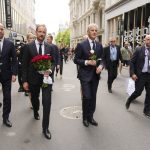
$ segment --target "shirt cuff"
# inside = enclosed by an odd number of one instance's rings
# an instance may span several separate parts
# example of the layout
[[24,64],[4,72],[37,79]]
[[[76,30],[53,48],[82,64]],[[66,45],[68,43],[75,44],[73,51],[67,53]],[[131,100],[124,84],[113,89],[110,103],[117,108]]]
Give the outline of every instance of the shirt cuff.
[[88,60],[85,60],[85,64],[87,67],[88,63],[87,65]]

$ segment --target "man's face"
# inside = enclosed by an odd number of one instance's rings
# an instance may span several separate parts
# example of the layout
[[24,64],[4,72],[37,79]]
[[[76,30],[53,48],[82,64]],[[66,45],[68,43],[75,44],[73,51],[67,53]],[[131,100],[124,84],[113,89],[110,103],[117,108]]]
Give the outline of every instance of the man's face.
[[95,26],[91,27],[88,31],[88,36],[91,40],[95,40],[96,36],[97,38],[97,33],[98,31],[96,27]]
[[2,24],[0,24],[0,38],[1,40],[4,36],[4,28]]
[[49,44],[52,44],[52,37],[51,39],[48,35],[47,40],[48,45]]
[[124,47],[127,48],[128,48],[128,44],[125,44]]
[[115,39],[111,39],[110,42],[111,45],[114,46],[116,45],[116,40]]
[[145,42],[146,46],[150,47],[150,36],[148,36],[145,38]]
[[45,38],[46,34],[46,28],[43,26],[39,26],[36,32],[37,40],[41,42],[43,42]]

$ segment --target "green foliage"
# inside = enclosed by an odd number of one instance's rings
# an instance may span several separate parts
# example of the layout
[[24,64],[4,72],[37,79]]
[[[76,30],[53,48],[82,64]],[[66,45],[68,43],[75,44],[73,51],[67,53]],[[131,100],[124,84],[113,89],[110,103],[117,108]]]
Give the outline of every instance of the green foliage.
[[55,39],[57,45],[64,44],[62,45],[69,46],[70,44],[70,29],[69,28],[63,31],[59,32],[58,33]]

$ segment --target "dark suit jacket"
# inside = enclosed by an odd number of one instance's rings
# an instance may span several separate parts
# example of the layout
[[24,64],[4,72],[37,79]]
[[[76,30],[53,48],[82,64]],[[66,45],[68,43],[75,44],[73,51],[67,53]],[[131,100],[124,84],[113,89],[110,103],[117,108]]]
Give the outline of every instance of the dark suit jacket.
[[[96,75],[99,80],[100,78],[100,74],[96,74],[96,66],[85,65],[85,60],[89,60],[89,54],[91,49],[90,44],[88,40],[89,39],[87,39],[82,42],[77,44],[77,46],[75,50],[75,54],[74,63],[78,65],[79,66],[78,71],[78,78],[83,81],[90,81],[93,77],[93,75]],[[103,51],[102,45],[97,42],[96,43],[96,48],[95,52],[97,56],[97,59],[102,59]],[[102,64],[102,60],[100,63]]]
[[136,48],[134,53],[131,59],[130,64],[130,75],[131,77],[134,73],[135,74],[139,77],[142,72],[143,67],[145,62],[145,46],[141,46],[143,47],[138,47]]
[[[104,48],[103,57],[105,68],[108,69],[109,65],[112,63],[110,57],[110,46],[108,46]],[[116,44],[117,54],[117,63],[119,66],[119,61],[120,59],[122,63],[122,60],[123,62],[122,57],[120,49],[120,46],[117,46]]]
[[[31,43],[26,45],[26,46],[23,53],[22,68],[22,79],[23,83],[25,82],[29,82],[27,83],[35,85],[41,83],[42,83],[43,77],[42,75],[37,72],[37,71],[33,66],[31,62],[32,58],[37,55],[38,55],[38,53],[35,43],[35,41],[34,41]],[[53,47],[49,45],[46,43],[44,43],[45,53],[43,54],[50,54],[53,58],[55,63],[55,59]],[[54,62],[53,65],[51,69],[52,71],[54,67]]]
[[53,47],[54,51],[55,59],[55,63],[56,67],[58,65],[60,65],[60,58],[59,51],[57,45],[53,44],[49,44]]
[[1,60],[2,64],[1,69],[1,74],[2,80],[8,80],[8,79],[10,80],[12,76],[13,75],[17,75],[18,67],[16,52],[14,44],[9,40],[5,38],[4,39],[3,46],[1,56]]

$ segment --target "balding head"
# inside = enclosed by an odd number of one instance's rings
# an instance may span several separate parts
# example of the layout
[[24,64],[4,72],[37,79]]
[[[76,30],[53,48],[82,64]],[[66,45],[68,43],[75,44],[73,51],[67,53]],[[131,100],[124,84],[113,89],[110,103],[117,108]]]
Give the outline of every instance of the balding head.
[[150,48],[150,34],[148,35],[146,35],[145,40],[145,42],[146,46]]
[[1,40],[4,36],[4,27],[2,23],[0,23],[0,38]]
[[116,43],[116,38],[114,37],[110,37],[109,40],[110,45],[115,45]]

